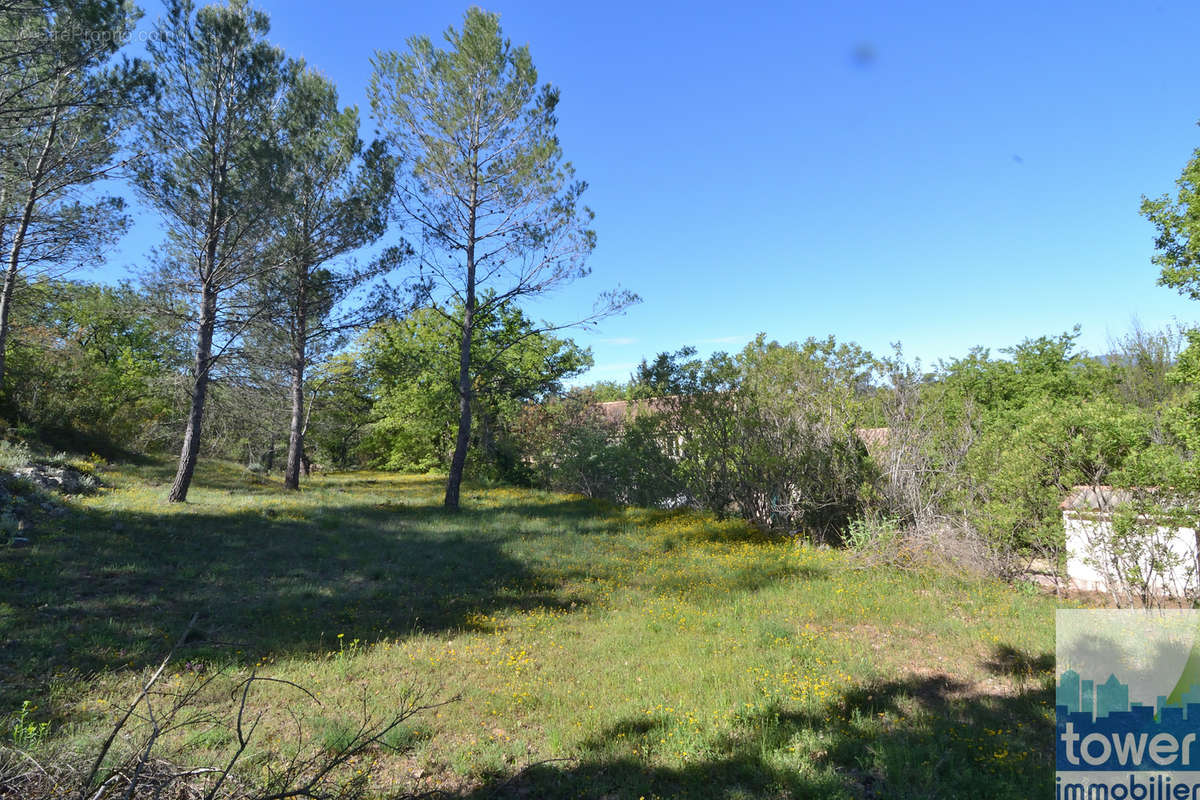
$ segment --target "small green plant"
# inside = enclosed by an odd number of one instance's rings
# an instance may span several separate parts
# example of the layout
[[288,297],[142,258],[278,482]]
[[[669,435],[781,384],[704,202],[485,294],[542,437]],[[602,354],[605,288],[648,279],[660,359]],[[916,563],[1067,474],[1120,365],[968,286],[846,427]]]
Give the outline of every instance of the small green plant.
[[14,747],[23,750],[29,750],[37,748],[47,739],[50,726],[48,722],[36,722],[31,719],[32,714],[37,708],[27,699],[23,703],[11,733],[11,737]]
[[6,440],[0,440],[0,470],[7,471],[12,471],[29,465],[32,458],[32,454],[28,446],[23,442],[13,442]]
[[359,651],[360,639],[355,638],[347,642],[344,633],[337,634],[338,650],[336,653],[331,653],[339,673],[344,677],[347,673],[354,657]]
[[891,550],[899,541],[901,533],[899,521],[891,517],[861,517],[850,520],[842,540],[848,548],[856,551]]
[[19,528],[19,521],[17,517],[8,510],[0,514],[0,538],[10,541],[18,534]]
[[427,725],[417,724],[412,725],[400,724],[388,731],[381,739],[381,744],[388,749],[399,752],[405,752],[410,750],[420,743],[432,738],[433,732]]
[[1014,588],[1022,595],[1026,597],[1034,597],[1038,595],[1040,591],[1039,585],[1033,581],[1024,579],[1018,580],[1013,583]]
[[332,719],[320,718],[314,726],[318,742],[323,750],[332,753],[337,753],[349,750],[355,745],[360,734],[359,727],[352,722],[344,719]]

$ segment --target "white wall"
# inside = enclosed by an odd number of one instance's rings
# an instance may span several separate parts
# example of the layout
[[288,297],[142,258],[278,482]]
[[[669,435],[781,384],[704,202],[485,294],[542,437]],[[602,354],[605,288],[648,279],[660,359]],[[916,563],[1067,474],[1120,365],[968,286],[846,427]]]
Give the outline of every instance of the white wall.
[[[1119,592],[1129,589],[1120,584],[1121,570],[1113,568],[1114,554],[1106,549],[1111,538],[1111,522],[1107,513],[1064,511],[1063,520],[1067,551],[1067,576],[1070,587],[1081,591]],[[1152,530],[1147,526],[1144,535],[1142,554],[1137,560],[1144,574],[1150,574],[1149,584],[1153,593],[1161,596],[1181,598],[1195,595],[1197,588],[1197,532],[1191,528],[1170,528],[1158,526]],[[1127,565],[1133,563],[1131,554],[1115,554]],[[1157,552],[1166,558],[1151,559],[1151,552]],[[1177,562],[1167,566],[1166,561]]]

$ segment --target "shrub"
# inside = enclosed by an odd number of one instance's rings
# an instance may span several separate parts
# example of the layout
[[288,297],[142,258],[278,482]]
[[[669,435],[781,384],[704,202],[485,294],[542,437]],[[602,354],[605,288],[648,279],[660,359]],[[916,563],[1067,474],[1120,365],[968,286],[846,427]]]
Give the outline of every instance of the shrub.
[[628,504],[651,506],[671,504],[679,494],[674,461],[668,452],[674,435],[667,417],[656,413],[632,413],[623,420],[607,416],[589,392],[575,392],[562,399],[528,409],[519,424],[515,436],[532,480],[545,488]]
[[860,490],[871,467],[854,430],[860,407],[856,397],[869,356],[856,348],[827,341],[780,345],[760,336],[735,357],[719,353],[704,362],[692,359],[693,349],[658,356],[653,365],[643,364],[624,418],[607,414],[586,390],[528,411],[522,427],[522,445],[540,486],[621,502],[661,506],[687,505],[725,515],[738,515],[764,529],[804,532],[830,541],[858,509]]
[[857,351],[835,350],[831,341],[783,345],[759,337],[734,358],[720,354],[691,369],[694,378],[679,382],[686,390],[675,403],[680,475],[685,492],[693,505],[720,513],[734,513],[762,528],[808,533],[818,539],[835,540],[847,521],[858,512],[860,490],[868,469],[866,454],[854,431],[859,410],[853,377],[838,364]]
[[23,441],[14,442],[6,440],[0,440],[0,470],[10,472],[28,466],[34,458],[30,449]]
[[846,529],[843,539],[844,544],[850,549],[862,552],[872,551],[889,552],[897,547],[901,538],[901,531],[899,519],[887,517],[859,517],[850,521]]

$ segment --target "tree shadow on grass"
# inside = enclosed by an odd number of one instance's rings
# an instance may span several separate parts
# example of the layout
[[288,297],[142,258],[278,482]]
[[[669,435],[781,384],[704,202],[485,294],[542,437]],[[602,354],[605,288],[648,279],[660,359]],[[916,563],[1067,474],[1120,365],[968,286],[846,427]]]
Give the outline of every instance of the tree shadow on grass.
[[[565,498],[557,494],[531,492],[536,497],[543,497],[545,502],[529,501],[506,504],[500,512],[521,518],[543,518],[571,524],[582,533],[609,533],[633,526],[647,528],[675,521],[682,521],[685,527],[682,533],[665,535],[683,540],[719,543],[737,543],[750,542],[767,543],[780,541],[780,535],[758,529],[734,517],[720,518],[688,508],[659,509],[655,508],[624,507],[606,500],[575,496]],[[487,496],[476,490],[464,495],[462,515],[470,516],[489,515],[498,512],[486,506]],[[474,504],[482,500],[486,504],[481,508]]]
[[223,512],[196,507],[161,513],[83,509],[39,531],[33,547],[0,551],[0,711],[20,706],[22,699],[44,695],[55,674],[144,666],[159,660],[196,612],[201,618],[182,658],[250,662],[264,654],[315,653],[338,649],[338,635],[367,642],[471,627],[474,618],[508,610],[575,609],[587,602],[504,552],[508,534],[492,529],[480,533],[469,516],[452,517],[434,509],[399,514],[389,505],[347,496],[345,502],[296,510],[267,508]]
[[[315,480],[320,502],[305,503],[229,465],[213,465],[199,474],[195,504],[139,510],[89,505],[38,529],[33,548],[0,549],[0,712],[46,692],[54,675],[144,666],[161,658],[195,612],[201,619],[184,655],[188,659],[250,662],[263,654],[318,653],[338,649],[338,635],[367,642],[425,633],[480,628],[488,616],[508,610],[573,610],[588,604],[568,586],[584,576],[572,563],[544,564],[513,551],[531,536],[573,535],[571,559],[579,565],[595,564],[589,554],[613,543],[599,534],[625,536],[631,521],[612,505],[552,495],[499,497],[473,487],[464,511],[453,515],[440,508],[440,481],[437,477],[396,479],[353,474]],[[727,590],[752,592],[800,573],[791,568],[724,575]],[[141,467],[137,489],[155,476]],[[163,481],[169,480],[170,465],[158,464]],[[225,496],[238,500],[222,510]]]
[[1056,662],[1052,653],[1032,654],[1007,644],[999,644],[984,665],[992,674],[1018,678],[1034,677],[1052,671]]
[[984,797],[1005,800],[1051,795],[1053,783],[1053,717],[1046,711],[1053,698],[1049,682],[1014,691],[982,692],[976,687],[944,674],[914,674],[903,678],[856,685],[840,692],[816,712],[777,706],[742,716],[728,734],[706,743],[705,756],[677,768],[652,765],[637,753],[654,752],[670,722],[650,717],[623,720],[580,744],[578,758],[566,767],[556,764],[535,765],[505,782],[491,784],[463,796],[465,800],[499,800],[507,798],[823,798],[898,798],[902,800]]
[[[683,532],[643,537],[647,550],[636,555],[652,554],[664,558],[675,552],[689,554],[696,543],[742,544],[747,543],[770,544],[779,542],[779,538],[745,525],[727,523],[686,510],[622,508],[607,501],[545,494],[545,502],[519,502],[505,505],[499,509],[466,505],[458,517],[482,524],[499,518],[510,522],[515,531],[535,530],[543,524],[581,538],[584,546],[605,547],[604,536],[624,537],[629,528],[679,520],[684,522]],[[653,580],[656,590],[668,593],[688,594],[700,586],[707,592],[757,592],[786,580],[797,579],[807,581],[828,580],[830,571],[819,565],[790,563],[776,559],[766,559],[737,567],[712,570],[696,569],[684,575],[665,574]],[[584,566],[558,572],[564,580],[589,580],[599,577],[609,577],[602,563],[585,562]],[[465,498],[465,502],[488,498],[482,496]],[[626,547],[628,541],[621,541],[619,546]],[[620,571],[610,565],[610,572]],[[410,510],[420,512],[414,505]]]

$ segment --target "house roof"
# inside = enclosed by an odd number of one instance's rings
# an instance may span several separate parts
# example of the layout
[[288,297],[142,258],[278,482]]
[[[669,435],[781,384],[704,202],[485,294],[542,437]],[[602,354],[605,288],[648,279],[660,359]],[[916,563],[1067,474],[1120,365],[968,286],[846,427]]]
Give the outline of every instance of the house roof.
[[859,428],[855,429],[855,433],[866,448],[869,454],[876,456],[886,449],[889,443],[890,429],[886,427],[878,427],[876,428]]
[[1129,502],[1134,498],[1132,490],[1107,486],[1079,485],[1073,487],[1060,505],[1060,509],[1064,511],[1108,511],[1118,505]]
[[655,398],[629,401],[623,400],[602,402],[595,405],[609,422],[620,423],[637,417],[642,414],[653,413],[670,410],[670,401],[675,398]]

